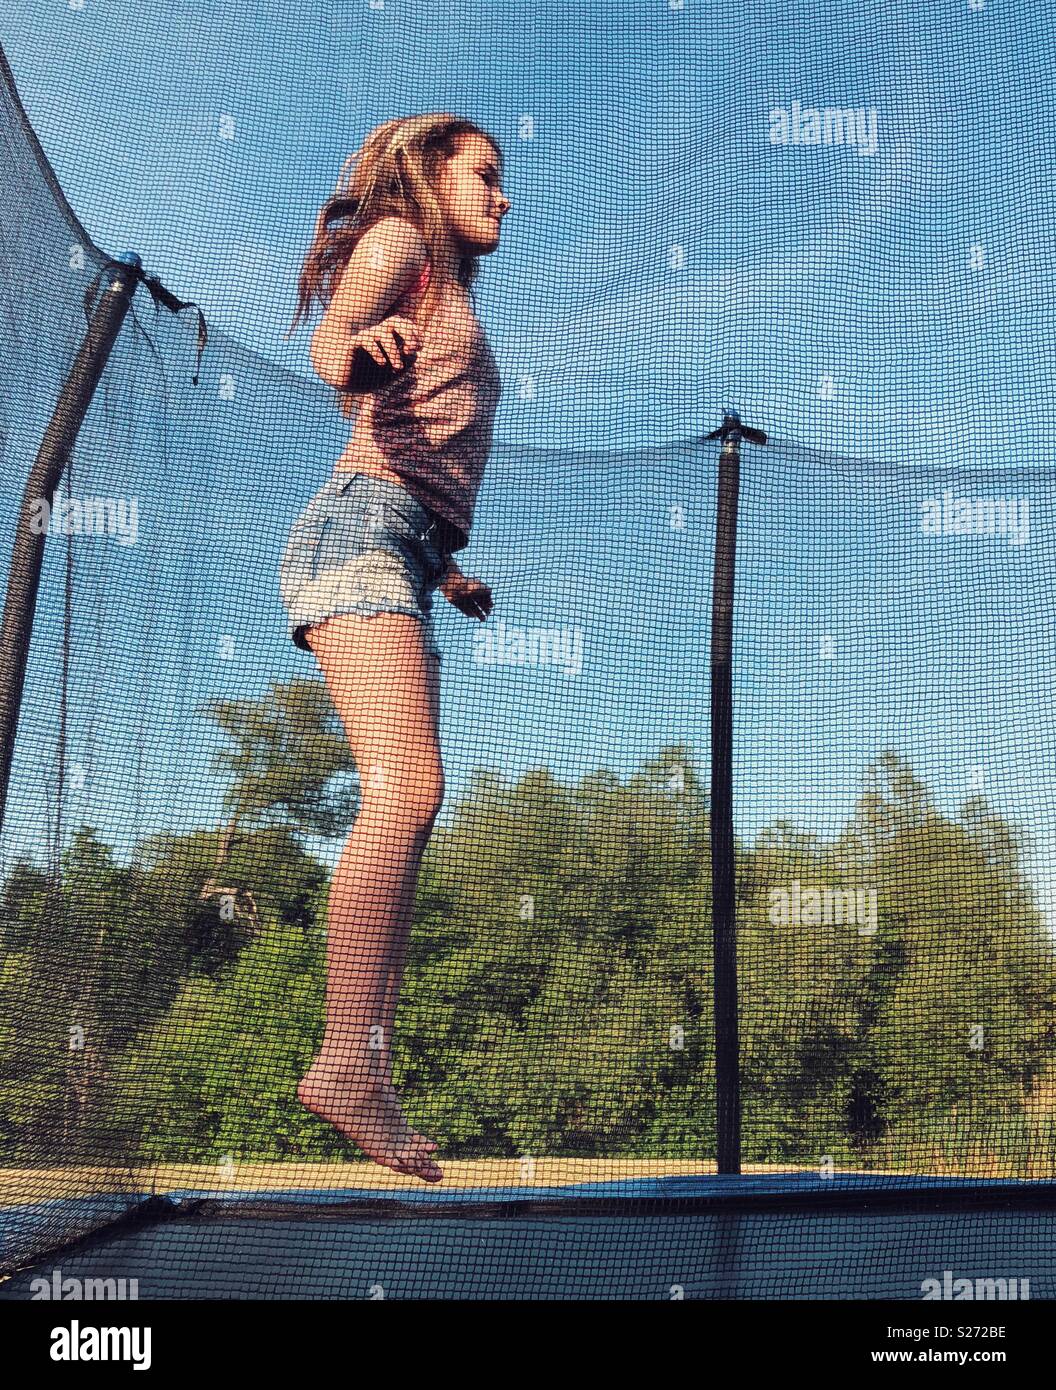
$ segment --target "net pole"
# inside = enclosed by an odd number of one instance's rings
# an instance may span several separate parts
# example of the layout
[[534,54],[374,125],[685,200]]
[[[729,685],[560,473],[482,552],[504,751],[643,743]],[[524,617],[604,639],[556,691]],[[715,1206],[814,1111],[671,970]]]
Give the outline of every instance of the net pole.
[[765,443],[763,432],[744,428],[735,412],[727,411],[721,427],[706,438],[722,440],[718,469],[716,523],[712,600],[710,692],[711,755],[710,830],[712,889],[717,1154],[717,1171],[722,1174],[741,1173],[741,1108],[739,1063],[735,856],[732,797],[732,647],[737,515],[739,493],[741,440]]
[[15,529],[0,635],[0,831],[4,824],[13,754],[21,705],[47,529],[41,525],[42,515],[50,518],[55,492],[129,307],[140,272],[140,257],[131,251],[107,263],[103,270],[111,272],[109,283],[94,305],[85,335],[57,401],[25,485]]

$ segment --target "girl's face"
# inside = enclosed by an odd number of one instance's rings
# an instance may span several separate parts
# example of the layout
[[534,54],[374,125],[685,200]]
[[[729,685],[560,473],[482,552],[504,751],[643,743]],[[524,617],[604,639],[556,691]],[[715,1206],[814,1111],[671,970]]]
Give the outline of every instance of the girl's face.
[[498,154],[489,141],[480,135],[470,133],[461,136],[457,153],[443,162],[436,192],[453,237],[462,244],[464,254],[476,256],[493,252],[499,244],[501,219],[510,207],[510,200],[502,193]]

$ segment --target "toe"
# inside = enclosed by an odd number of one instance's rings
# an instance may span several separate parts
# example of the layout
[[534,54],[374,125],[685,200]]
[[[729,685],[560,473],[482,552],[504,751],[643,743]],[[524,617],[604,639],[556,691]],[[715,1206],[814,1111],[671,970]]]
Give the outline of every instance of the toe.
[[400,1155],[401,1171],[405,1171],[423,1180],[432,1182],[441,1181],[443,1174],[438,1165],[425,1153],[418,1150]]

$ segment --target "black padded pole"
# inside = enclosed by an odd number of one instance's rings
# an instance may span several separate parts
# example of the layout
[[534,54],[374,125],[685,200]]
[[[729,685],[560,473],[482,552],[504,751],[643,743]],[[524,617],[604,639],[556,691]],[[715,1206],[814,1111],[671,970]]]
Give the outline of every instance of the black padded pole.
[[95,302],[86,333],[46,429],[33,466],[26,481],[14,535],[0,636],[0,829],[4,822],[13,754],[47,531],[33,525],[35,510],[44,498],[50,510],[62,474],[129,306],[140,274],[140,257],[129,252],[103,268],[111,273],[108,285]]
[[761,431],[745,429],[736,414],[727,411],[722,426],[706,438],[722,440],[718,471],[716,530],[713,579],[711,646],[711,791],[710,820],[714,962],[714,1004],[716,1048],[717,1172],[738,1175],[741,1170],[741,1105],[740,1098],[734,836],[732,798],[732,652],[736,539],[741,439],[764,444],[767,438]]

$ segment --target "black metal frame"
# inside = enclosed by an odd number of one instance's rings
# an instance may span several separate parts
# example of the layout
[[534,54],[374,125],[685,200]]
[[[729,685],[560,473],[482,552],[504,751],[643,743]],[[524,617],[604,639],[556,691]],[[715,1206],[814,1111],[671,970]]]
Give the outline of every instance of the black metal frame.
[[727,411],[721,426],[705,438],[723,441],[719,459],[712,601],[710,695],[711,753],[710,823],[713,927],[717,1157],[718,1173],[739,1174],[741,1170],[741,1110],[739,1061],[735,855],[732,798],[732,647],[737,518],[741,440],[764,445],[768,437],[760,430],[743,427],[736,412]]

